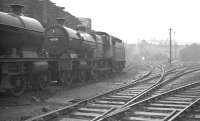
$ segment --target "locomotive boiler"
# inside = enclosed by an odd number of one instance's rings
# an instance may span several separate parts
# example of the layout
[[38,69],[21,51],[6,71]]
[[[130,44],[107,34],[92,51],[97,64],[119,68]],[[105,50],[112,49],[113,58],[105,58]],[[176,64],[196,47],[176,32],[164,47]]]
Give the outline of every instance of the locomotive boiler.
[[44,48],[47,50],[50,57],[58,57],[62,55],[63,54],[76,54],[80,56],[86,56],[88,55],[83,55],[88,51],[89,51],[94,48],[95,48],[96,44],[94,38],[89,34],[84,32],[80,32],[69,28],[64,25],[65,18],[58,18],[57,20],[58,24],[54,25],[46,30],[45,34],[46,38],[45,45],[44,43]]
[[[1,36],[0,45],[0,91],[4,91],[8,90],[14,95],[19,95],[23,93],[29,84],[38,87],[42,88],[43,77],[41,73],[45,72],[48,67],[48,63],[40,59],[43,58],[41,51],[44,39],[44,29],[42,25],[38,21],[34,19],[29,17],[23,16],[22,11],[23,6],[14,4],[16,5],[11,5],[12,11],[11,13],[0,12],[0,38]],[[36,74],[38,78],[33,78]]]

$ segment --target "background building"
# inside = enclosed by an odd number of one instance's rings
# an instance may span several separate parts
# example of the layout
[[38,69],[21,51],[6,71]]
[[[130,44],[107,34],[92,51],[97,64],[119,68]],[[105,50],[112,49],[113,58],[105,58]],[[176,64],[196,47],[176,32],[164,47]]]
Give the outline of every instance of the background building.
[[66,18],[66,26],[68,26],[70,28],[77,29],[77,26],[80,25],[79,19],[74,16],[68,12],[64,10],[66,8],[58,6],[54,3],[49,0],[0,0],[0,11],[6,12],[10,12],[10,9],[9,5],[12,4],[20,4],[25,6],[23,14],[26,16],[28,16],[34,18],[38,20],[42,23],[44,27],[47,27],[51,25],[56,23],[56,18]]
[[84,18],[80,17],[78,18],[80,23],[79,27],[79,31],[80,30],[88,32],[91,32],[92,27],[91,23],[91,19],[89,18]]

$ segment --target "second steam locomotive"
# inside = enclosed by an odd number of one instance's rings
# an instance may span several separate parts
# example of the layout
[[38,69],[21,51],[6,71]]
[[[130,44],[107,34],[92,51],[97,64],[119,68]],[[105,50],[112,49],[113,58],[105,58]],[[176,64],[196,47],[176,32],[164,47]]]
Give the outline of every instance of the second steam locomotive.
[[98,32],[94,31],[89,33],[77,30],[71,29],[65,26],[63,18],[58,18],[57,21],[58,23],[46,29],[35,19],[23,16],[21,12],[22,6],[18,5],[12,5],[12,13],[8,13],[0,12],[0,34],[1,38],[0,45],[0,91],[5,91],[9,90],[12,94],[17,96],[22,94],[27,88],[36,88],[43,89],[48,82],[55,80],[63,84],[70,85],[75,82],[79,81],[84,82],[88,80],[94,80],[111,73],[116,72],[121,72],[125,65],[125,49],[123,41],[115,37],[104,32]]

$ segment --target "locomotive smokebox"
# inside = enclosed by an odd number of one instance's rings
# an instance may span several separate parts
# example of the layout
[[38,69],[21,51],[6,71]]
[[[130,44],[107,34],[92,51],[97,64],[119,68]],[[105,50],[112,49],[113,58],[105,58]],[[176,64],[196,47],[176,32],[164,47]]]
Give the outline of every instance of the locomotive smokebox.
[[22,5],[17,4],[13,4],[9,6],[11,7],[13,13],[17,15],[22,15],[22,13],[24,6]]
[[65,18],[56,18],[57,23],[62,26],[65,25]]

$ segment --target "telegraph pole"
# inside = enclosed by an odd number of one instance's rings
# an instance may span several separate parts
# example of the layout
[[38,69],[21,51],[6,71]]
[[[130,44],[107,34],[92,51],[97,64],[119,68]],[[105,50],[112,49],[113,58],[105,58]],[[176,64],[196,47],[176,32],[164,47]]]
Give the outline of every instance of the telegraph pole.
[[175,40],[175,59],[177,55],[177,42]]
[[171,34],[172,28],[169,28],[170,41],[170,46],[169,44],[170,48],[170,52],[169,50],[170,54],[169,52],[170,55],[169,62],[171,65],[172,57],[172,45]]
[[174,57],[176,60],[177,52],[177,43],[175,39],[175,30],[174,33]]

